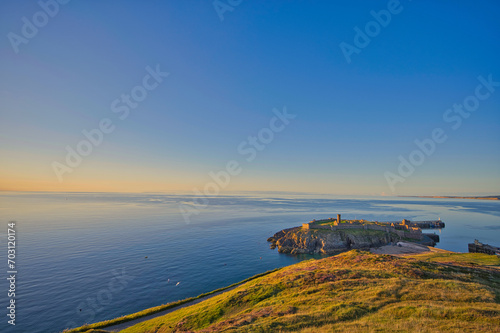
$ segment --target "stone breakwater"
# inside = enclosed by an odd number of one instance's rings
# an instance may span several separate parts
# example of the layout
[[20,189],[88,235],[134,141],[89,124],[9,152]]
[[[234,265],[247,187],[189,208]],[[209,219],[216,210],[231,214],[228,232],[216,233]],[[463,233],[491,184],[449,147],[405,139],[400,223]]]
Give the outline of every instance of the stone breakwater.
[[278,232],[267,240],[271,243],[270,248],[278,248],[278,252],[282,253],[301,254],[334,254],[351,249],[367,249],[382,246],[399,240],[398,235],[381,231],[374,230],[354,229],[338,229],[334,230],[310,229],[300,227],[285,229]]

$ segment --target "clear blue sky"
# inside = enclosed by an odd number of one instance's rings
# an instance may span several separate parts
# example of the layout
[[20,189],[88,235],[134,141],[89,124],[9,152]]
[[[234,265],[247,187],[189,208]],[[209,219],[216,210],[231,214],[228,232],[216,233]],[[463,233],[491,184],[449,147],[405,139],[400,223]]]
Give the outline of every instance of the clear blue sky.
[[[399,156],[408,157],[417,147],[413,140],[430,138],[433,129],[442,128],[448,137],[404,182],[396,183],[394,194],[491,194],[500,192],[500,86],[455,130],[442,118],[445,111],[474,93],[480,75],[500,82],[500,3],[496,1],[400,1],[399,14],[391,14],[391,21],[347,62],[339,45],[343,42],[354,45],[355,27],[362,29],[374,19],[370,13],[388,9],[388,1],[244,1],[224,13],[222,22],[211,1],[73,1],[59,5],[59,11],[15,52],[8,33],[22,36],[23,16],[31,22],[42,7],[34,1],[3,1],[0,5],[0,190],[110,191],[191,191],[195,186],[201,190],[211,179],[207,173],[222,170],[231,159],[239,162],[242,169],[222,191],[258,190],[324,192],[338,194],[392,194],[384,175],[387,171],[398,175]],[[109,118],[116,128],[70,173],[64,173],[60,183],[52,162],[65,164],[66,146],[74,147],[83,139],[82,130],[96,129],[103,118]],[[142,83],[147,67],[171,73],[123,121],[112,111],[111,103]],[[275,107],[281,111],[285,105],[289,113],[297,115],[250,163],[237,149],[240,144],[269,125]]]

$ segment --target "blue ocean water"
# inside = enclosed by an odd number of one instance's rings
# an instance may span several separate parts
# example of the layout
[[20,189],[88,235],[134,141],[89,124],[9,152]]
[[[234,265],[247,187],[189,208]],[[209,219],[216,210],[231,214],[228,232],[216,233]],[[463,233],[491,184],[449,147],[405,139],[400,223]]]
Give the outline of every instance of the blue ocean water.
[[[169,302],[193,296],[225,286],[262,272],[291,264],[310,257],[278,254],[276,250],[270,250],[267,238],[283,228],[299,225],[312,219],[333,217],[340,212],[344,218],[361,218],[378,221],[441,219],[446,223],[446,228],[440,231],[441,240],[437,247],[466,253],[468,243],[476,239],[497,246],[500,239],[500,202],[495,201],[380,197],[342,197],[322,195],[278,193],[249,193],[209,197],[207,206],[194,205],[198,212],[187,224],[179,210],[179,204],[189,205],[201,199],[190,195],[87,193],[24,193],[2,192],[0,196],[0,286],[0,332],[59,332],[66,328],[113,318]],[[7,240],[7,225],[8,221],[16,221],[16,263],[18,273],[16,277],[16,326],[8,325]]]

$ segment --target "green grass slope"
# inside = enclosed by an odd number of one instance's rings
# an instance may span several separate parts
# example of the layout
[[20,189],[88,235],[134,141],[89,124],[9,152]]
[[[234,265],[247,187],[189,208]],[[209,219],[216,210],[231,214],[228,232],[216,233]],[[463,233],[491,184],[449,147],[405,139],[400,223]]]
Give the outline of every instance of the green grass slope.
[[236,288],[195,305],[178,310],[164,316],[149,320],[121,331],[125,333],[150,332],[330,332],[334,331],[367,332],[500,332],[500,275],[499,262],[486,255],[455,254],[444,257],[440,254],[422,256],[418,258],[402,258],[357,251],[351,251],[333,257],[302,262],[252,280]]

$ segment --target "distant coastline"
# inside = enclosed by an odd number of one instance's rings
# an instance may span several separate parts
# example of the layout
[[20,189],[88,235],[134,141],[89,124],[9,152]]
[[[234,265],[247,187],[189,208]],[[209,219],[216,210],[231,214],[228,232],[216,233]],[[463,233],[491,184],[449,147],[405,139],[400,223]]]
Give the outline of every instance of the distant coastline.
[[403,197],[422,198],[437,198],[456,199],[467,199],[486,200],[500,200],[500,196],[397,196],[399,197]]

